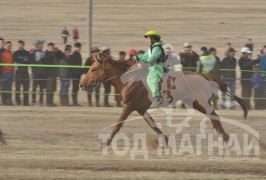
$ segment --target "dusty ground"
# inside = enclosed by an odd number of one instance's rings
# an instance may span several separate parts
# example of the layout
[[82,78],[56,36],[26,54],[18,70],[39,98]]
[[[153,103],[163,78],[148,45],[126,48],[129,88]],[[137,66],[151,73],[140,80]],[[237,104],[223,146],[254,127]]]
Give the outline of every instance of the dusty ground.
[[[54,178],[65,179],[230,179],[249,179],[253,178],[258,179],[262,179],[266,177],[265,169],[266,167],[266,151],[260,148],[260,155],[259,160],[255,159],[238,160],[211,160],[207,153],[207,144],[203,142],[202,147],[202,155],[189,155],[187,152],[182,155],[157,155],[157,150],[153,145],[153,140],[158,139],[155,134],[142,119],[138,119],[127,122],[121,131],[129,138],[129,148],[132,149],[134,140],[133,134],[138,133],[147,134],[148,159],[144,159],[144,156],[136,156],[136,160],[132,160],[130,151],[123,156],[116,155],[112,148],[108,150],[108,154],[104,155],[102,150],[99,146],[102,140],[98,138],[100,134],[108,134],[111,130],[110,126],[114,123],[119,116],[121,109],[113,108],[42,108],[25,108],[1,107],[1,116],[0,127],[6,134],[8,145],[0,145],[0,179],[50,179]],[[247,121],[242,120],[242,112],[238,111],[218,111],[222,116],[236,120],[253,128],[260,133],[260,139],[265,141],[265,112],[260,111],[252,111]],[[198,113],[193,120],[189,122],[191,128],[186,128],[181,132],[190,134],[192,142],[195,146],[195,134],[199,133],[199,125],[201,117]],[[162,110],[158,110],[152,113],[158,123],[162,124],[163,130],[167,135],[175,133],[175,129],[167,127],[165,115]],[[227,132],[232,133],[237,133],[239,137],[240,146],[243,147],[241,138],[244,131],[234,125],[231,125],[223,123]],[[180,113],[174,117],[174,123],[179,123],[183,121],[185,111],[178,109],[173,112]],[[212,129],[208,120],[205,132],[212,134]],[[181,136],[177,135],[176,143],[178,148],[181,140]],[[118,148],[125,148],[121,139],[118,143]],[[133,114],[130,119],[136,118],[137,114]],[[230,157],[235,157],[233,152]],[[214,147],[214,156],[216,151]]]

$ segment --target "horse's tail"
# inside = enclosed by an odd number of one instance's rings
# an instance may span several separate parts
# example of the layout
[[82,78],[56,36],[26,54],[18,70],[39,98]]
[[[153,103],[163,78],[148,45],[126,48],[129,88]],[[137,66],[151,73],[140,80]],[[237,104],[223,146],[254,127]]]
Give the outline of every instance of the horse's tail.
[[235,95],[234,95],[228,91],[227,86],[222,79],[218,76],[214,74],[202,74],[208,81],[212,81],[216,82],[219,86],[221,92],[225,93],[227,96],[231,97],[237,101],[237,102],[241,107],[244,113],[244,115],[243,113],[244,119],[246,119],[248,114],[248,110],[243,100],[239,97]]

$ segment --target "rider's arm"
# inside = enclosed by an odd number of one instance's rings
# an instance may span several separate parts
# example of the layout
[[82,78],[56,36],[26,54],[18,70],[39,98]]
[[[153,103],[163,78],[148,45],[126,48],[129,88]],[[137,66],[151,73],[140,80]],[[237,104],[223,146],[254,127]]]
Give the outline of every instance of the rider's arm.
[[147,51],[142,55],[138,56],[138,62],[142,62],[147,60],[148,58],[148,51]]
[[162,53],[161,48],[160,48],[157,46],[152,49],[152,53],[150,57],[148,57],[146,61],[151,65],[152,65],[157,62],[158,58],[160,58]]

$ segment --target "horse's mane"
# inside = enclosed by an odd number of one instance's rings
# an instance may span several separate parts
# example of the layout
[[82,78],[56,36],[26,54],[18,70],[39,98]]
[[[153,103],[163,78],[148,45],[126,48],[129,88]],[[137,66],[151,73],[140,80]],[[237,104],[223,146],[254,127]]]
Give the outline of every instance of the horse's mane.
[[126,63],[126,62],[119,61],[111,59],[109,59],[107,60],[111,63],[110,64],[124,71],[126,71],[131,67],[127,64]]

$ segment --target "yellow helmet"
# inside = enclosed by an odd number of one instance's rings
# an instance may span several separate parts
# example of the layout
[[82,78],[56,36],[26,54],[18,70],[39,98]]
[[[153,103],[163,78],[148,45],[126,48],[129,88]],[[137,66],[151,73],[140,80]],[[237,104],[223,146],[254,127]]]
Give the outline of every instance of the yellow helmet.
[[160,33],[159,32],[154,30],[151,30],[147,32],[144,36],[146,38],[152,36],[158,38],[160,41],[161,36],[160,38]]

